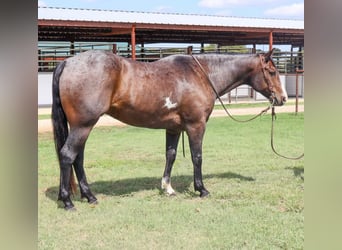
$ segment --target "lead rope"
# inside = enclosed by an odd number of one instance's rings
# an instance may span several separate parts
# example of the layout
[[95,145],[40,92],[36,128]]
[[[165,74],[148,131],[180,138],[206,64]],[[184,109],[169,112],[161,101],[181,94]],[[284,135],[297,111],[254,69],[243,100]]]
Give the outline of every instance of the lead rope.
[[[280,154],[275,150],[273,142],[274,140],[274,121],[276,117],[274,103],[275,99],[273,99],[273,101],[270,105],[255,116],[249,119],[245,120],[239,120],[232,116],[225,106],[214,86],[214,85],[202,66],[198,60],[192,55],[191,55],[194,60],[198,65],[206,77],[210,84],[216,96],[223,108],[230,118],[237,122],[248,122],[253,120],[265,113],[270,109],[272,108],[272,113],[271,134],[271,147],[274,153],[278,156],[287,159],[294,160],[298,160],[304,157],[304,153],[301,155],[297,157],[288,157]],[[183,154],[185,157],[184,148],[184,136],[182,132],[183,138]]]
[[182,135],[182,142],[183,156],[185,159],[185,152],[184,139],[184,132],[183,129],[181,133]]
[[273,142],[274,140],[274,121],[276,118],[275,108],[276,107],[272,106],[272,116],[271,133],[271,147],[274,153],[278,156],[286,159],[293,160],[298,160],[304,157],[304,153],[297,157],[290,157],[282,155],[275,150]]

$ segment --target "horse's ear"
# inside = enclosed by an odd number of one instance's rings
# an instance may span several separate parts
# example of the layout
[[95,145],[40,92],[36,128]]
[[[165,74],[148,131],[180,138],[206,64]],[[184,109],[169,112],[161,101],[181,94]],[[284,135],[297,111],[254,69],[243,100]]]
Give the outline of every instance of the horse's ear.
[[268,52],[265,54],[264,55],[265,61],[266,63],[271,60],[272,55],[275,49],[274,47],[273,49]]

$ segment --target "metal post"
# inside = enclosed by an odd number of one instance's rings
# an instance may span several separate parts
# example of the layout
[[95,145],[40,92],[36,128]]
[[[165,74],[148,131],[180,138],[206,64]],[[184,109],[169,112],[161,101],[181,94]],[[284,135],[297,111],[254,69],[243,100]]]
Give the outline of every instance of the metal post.
[[296,97],[295,110],[296,115],[298,112],[298,66],[296,69]]
[[299,88],[298,83],[298,73],[304,73],[304,70],[299,70],[297,66],[296,71],[296,96],[295,111],[296,115],[298,112],[298,94],[299,96],[298,91]]
[[299,69],[303,69],[303,67],[302,62],[303,62],[302,58],[303,58],[302,48],[300,45],[298,52],[298,65]]
[[132,59],[135,60],[136,60],[136,49],[135,51],[136,43],[136,37],[135,33],[136,27],[135,25],[132,25],[131,36],[131,42],[132,52],[131,50],[132,55]]
[[[293,65],[294,64],[293,51],[293,45],[291,45],[291,49],[290,60],[290,65]],[[287,72],[288,71],[284,72],[287,73]],[[287,65],[286,63],[285,66]]]
[[270,31],[269,36],[269,50],[272,50],[273,46],[273,33],[274,32]]
[[114,43],[112,46],[112,50],[113,54],[117,54],[117,44]]
[[[255,96],[253,88],[250,88],[250,98],[254,98],[255,101]],[[256,54],[256,44],[255,43],[253,44],[252,53],[255,54]]]
[[193,46],[188,46],[187,49],[187,54],[191,55],[192,54]]
[[42,59],[42,54],[40,53],[42,53],[40,49],[38,49],[38,71],[43,71],[43,66],[42,68],[43,64]]
[[145,51],[144,42],[142,42],[141,45],[141,58],[145,58]]
[[253,44],[252,53],[255,54],[256,54],[256,44],[255,43]]
[[70,41],[70,53],[71,55],[75,55],[75,50],[74,41],[72,41],[74,40]]
[[202,41],[201,46],[201,53],[202,53],[206,52],[204,50],[204,43]]

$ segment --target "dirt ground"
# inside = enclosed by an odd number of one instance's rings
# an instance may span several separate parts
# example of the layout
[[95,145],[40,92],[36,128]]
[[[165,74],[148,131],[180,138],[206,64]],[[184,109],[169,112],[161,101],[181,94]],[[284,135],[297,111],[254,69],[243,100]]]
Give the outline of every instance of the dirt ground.
[[[265,107],[245,108],[238,108],[230,109],[229,112],[233,115],[241,115],[258,114],[262,110],[268,106],[265,103]],[[105,115],[100,118],[95,127],[102,126],[126,126],[126,124],[119,121],[107,115]],[[45,119],[41,120],[38,120],[38,133],[44,132],[48,132],[52,131],[52,125],[50,119]],[[275,108],[276,113],[288,113],[295,112],[295,103],[293,99],[290,105]],[[220,117],[227,116],[224,110],[214,110],[210,117]],[[51,108],[38,108],[38,115],[43,114],[51,114]],[[305,105],[302,104],[298,105],[298,112],[304,112],[304,106]],[[269,109],[268,113],[272,112]]]

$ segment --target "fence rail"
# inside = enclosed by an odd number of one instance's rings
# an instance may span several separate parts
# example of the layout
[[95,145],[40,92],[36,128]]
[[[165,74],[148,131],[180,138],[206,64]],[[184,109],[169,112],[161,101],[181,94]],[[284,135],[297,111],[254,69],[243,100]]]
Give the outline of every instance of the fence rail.
[[[92,49],[98,49],[111,51],[118,55],[129,58],[131,57],[131,51],[130,47],[123,47],[119,48],[114,44],[83,44],[78,46],[58,46],[54,45],[42,46],[38,46],[38,71],[41,72],[45,71],[50,72],[55,68],[58,62],[82,52]],[[273,59],[280,73],[285,74],[292,73],[296,73],[296,69],[304,70],[304,51],[293,52],[295,51],[274,51]],[[154,48],[150,47],[140,47],[136,46],[136,60],[148,62],[157,60],[164,57],[175,54],[186,54],[188,50],[188,47],[181,48],[163,47]],[[207,48],[196,47],[192,48],[192,54],[207,53],[236,54],[252,54],[252,49],[245,48],[241,49],[231,48]]]

